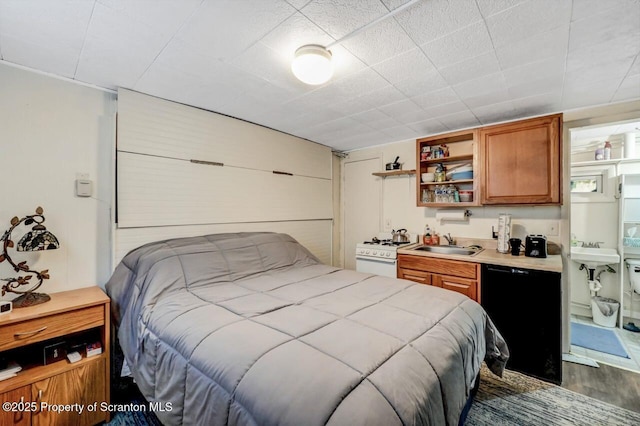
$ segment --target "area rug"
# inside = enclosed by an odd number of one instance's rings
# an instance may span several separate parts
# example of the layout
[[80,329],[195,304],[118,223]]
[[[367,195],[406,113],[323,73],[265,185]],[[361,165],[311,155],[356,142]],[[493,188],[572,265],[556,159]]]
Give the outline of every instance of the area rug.
[[640,424],[640,413],[638,413],[603,402],[516,372],[505,371],[503,379],[493,375],[484,365],[481,372],[481,381],[478,393],[472,406],[465,424],[470,426],[525,425],[537,426],[542,425],[581,425],[588,426],[597,425],[624,426]]
[[618,337],[613,330],[601,328],[585,324],[571,322],[571,344],[585,348],[625,358],[630,358],[623,346]]

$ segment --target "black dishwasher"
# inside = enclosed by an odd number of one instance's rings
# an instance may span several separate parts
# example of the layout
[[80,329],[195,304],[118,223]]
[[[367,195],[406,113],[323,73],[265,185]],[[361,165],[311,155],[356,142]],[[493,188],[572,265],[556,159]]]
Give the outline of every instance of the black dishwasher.
[[562,379],[561,326],[561,273],[482,264],[481,303],[484,308],[507,343],[510,353],[510,358],[506,367],[559,385]]

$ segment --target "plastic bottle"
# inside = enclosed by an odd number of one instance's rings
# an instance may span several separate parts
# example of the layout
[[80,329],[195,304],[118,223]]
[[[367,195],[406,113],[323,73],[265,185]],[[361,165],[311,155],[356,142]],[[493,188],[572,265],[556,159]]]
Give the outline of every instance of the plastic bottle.
[[606,141],[604,147],[604,160],[610,160],[611,158],[611,143],[608,141]]
[[434,233],[431,238],[431,244],[434,245],[440,245],[440,238],[438,234],[434,232]]
[[431,231],[428,224],[426,224],[425,227],[423,238],[423,244],[428,245],[431,243]]

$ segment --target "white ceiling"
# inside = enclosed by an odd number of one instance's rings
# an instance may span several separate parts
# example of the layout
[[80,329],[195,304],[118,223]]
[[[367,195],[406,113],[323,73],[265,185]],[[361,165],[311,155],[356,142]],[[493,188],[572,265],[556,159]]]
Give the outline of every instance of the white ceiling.
[[320,87],[307,86],[293,78],[289,64],[297,47],[310,43],[327,45],[407,2],[401,0],[0,0],[0,60],[107,88],[122,87],[244,119],[333,147],[338,150],[348,150],[500,121],[640,98],[640,0],[424,0],[331,49],[336,63],[334,79]]

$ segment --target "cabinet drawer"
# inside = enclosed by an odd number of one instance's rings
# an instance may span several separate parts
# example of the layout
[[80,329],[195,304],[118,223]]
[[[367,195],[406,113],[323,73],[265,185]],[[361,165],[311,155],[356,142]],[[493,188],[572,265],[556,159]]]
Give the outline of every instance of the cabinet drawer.
[[104,325],[105,318],[104,305],[89,307],[27,320],[18,323],[8,324],[0,326],[0,351],[6,350],[45,340]]
[[404,269],[398,269],[398,278],[410,280],[418,283],[423,284],[432,285],[432,274],[426,272],[414,270]]
[[466,278],[475,279],[478,277],[477,270],[477,264],[473,263],[432,257],[407,255],[398,255],[399,268],[423,271],[436,274],[456,276]]
[[437,283],[439,287],[449,290],[457,292],[465,295],[472,299],[477,301],[477,282],[473,280],[463,278],[447,276],[438,276],[434,281],[434,285]]

